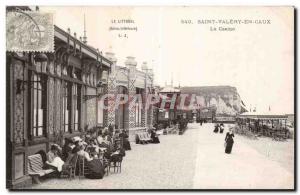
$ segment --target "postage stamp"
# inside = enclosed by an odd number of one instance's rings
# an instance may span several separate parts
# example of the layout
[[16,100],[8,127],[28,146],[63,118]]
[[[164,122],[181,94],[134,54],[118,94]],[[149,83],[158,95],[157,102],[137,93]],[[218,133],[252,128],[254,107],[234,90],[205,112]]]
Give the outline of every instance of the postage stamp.
[[13,11],[11,12],[7,12],[6,17],[6,45],[7,51],[24,52],[29,52],[33,51],[42,52],[54,52],[54,36],[53,13],[45,13],[36,11],[29,11],[31,12],[23,11]]

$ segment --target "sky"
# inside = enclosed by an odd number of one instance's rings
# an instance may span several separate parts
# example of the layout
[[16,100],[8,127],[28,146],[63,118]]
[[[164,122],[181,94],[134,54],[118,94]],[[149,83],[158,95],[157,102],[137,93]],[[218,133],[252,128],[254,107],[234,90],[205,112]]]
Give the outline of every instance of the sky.
[[[89,45],[97,48],[104,53],[110,50],[114,52],[118,60],[117,64],[123,66],[127,56],[135,56],[139,69],[145,60],[149,68],[153,68],[156,83],[162,86],[170,84],[173,77],[174,86],[204,86],[227,85],[236,87],[242,99],[248,108],[256,107],[257,111],[266,111],[270,107],[272,111],[282,113],[294,113],[294,28],[293,9],[289,7],[164,7],[87,7],[82,6],[78,7],[40,7],[41,11],[54,13],[54,23],[59,27],[65,30],[69,27],[72,33],[76,32],[78,37],[83,36],[84,26],[84,14],[86,19],[86,28]],[[253,24],[202,24],[198,24],[198,20],[202,21],[207,20],[224,21],[235,20],[252,20]],[[119,30],[109,31],[110,27],[126,27],[137,28],[137,31],[123,31]],[[112,23],[112,20],[133,20],[135,23]],[[231,31],[220,31],[219,27],[235,28]],[[192,24],[183,24],[182,21],[191,21]],[[268,24],[260,24],[267,21],[271,22]],[[210,29],[217,28],[216,32]]]

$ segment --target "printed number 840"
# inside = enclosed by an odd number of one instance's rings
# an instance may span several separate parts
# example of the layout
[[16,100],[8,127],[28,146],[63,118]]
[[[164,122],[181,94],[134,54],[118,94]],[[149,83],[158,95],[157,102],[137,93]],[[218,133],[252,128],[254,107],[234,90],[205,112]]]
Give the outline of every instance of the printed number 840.
[[193,23],[192,20],[190,20],[182,19],[181,22],[183,24],[192,24]]

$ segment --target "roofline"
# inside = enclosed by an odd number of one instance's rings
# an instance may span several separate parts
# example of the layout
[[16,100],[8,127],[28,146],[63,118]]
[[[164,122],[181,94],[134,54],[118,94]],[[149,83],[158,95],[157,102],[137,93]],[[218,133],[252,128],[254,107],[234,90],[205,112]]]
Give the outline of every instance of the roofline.
[[273,114],[267,115],[269,114],[262,114],[260,115],[238,115],[237,118],[245,118],[260,119],[264,119],[268,118],[273,119],[279,118],[281,119],[285,119],[288,117],[285,115],[280,114],[280,115]]
[[[90,48],[91,47],[83,43],[79,40],[74,37],[60,28],[58,26],[54,25],[54,36],[67,43],[69,36],[70,40],[69,41],[70,45],[74,45],[74,41],[82,43],[81,44],[81,49],[83,53],[96,60],[97,60],[97,56],[100,57],[101,61],[100,62],[110,68],[112,62],[110,61],[106,58],[100,54],[99,54],[95,51]],[[77,43],[76,48],[76,49],[80,49],[79,45]]]

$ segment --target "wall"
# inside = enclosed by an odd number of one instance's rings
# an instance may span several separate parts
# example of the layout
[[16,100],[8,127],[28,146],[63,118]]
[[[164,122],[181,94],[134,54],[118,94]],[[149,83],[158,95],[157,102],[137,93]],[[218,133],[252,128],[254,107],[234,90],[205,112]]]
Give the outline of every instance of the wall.
[[[97,99],[96,98],[92,98],[86,101],[86,123],[89,127],[90,128],[97,125],[97,113],[96,115],[97,101],[96,103]],[[85,94],[92,95],[96,95],[96,89],[88,87],[87,88],[87,93]]]
[[14,61],[14,91],[13,95],[15,96],[14,101],[14,109],[13,107],[14,115],[13,125],[14,124],[13,142],[17,144],[22,144],[24,137],[24,111],[25,113],[24,104],[24,95],[25,91],[23,90],[22,89],[18,95],[17,92],[17,79],[25,80],[24,79],[24,66],[23,66],[21,61]]

